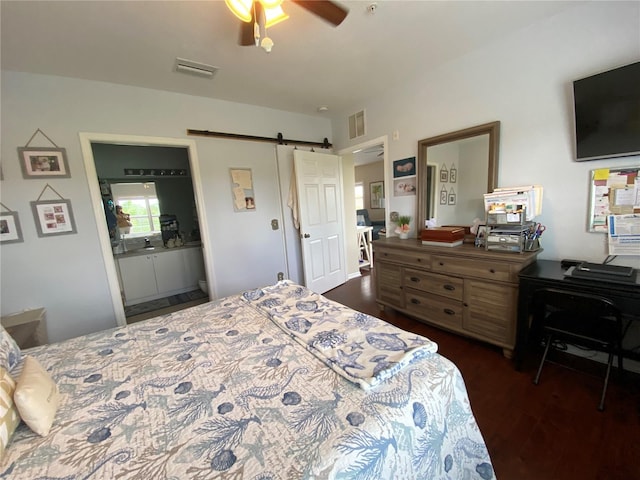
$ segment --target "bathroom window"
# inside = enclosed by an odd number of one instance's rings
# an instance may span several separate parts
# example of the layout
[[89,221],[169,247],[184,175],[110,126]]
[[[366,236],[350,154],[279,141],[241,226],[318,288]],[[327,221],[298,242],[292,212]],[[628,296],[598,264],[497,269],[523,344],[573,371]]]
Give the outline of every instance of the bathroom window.
[[128,237],[138,237],[151,235],[160,233],[160,210],[154,182],[142,182],[140,183],[117,183],[111,184],[111,190],[114,202],[116,206],[121,206],[124,213],[129,215],[129,219],[132,225]]

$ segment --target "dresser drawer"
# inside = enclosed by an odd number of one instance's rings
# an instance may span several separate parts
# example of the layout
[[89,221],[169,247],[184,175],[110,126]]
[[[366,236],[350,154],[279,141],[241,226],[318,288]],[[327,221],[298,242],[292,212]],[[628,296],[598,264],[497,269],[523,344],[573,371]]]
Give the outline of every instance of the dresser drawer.
[[403,285],[406,287],[444,296],[455,300],[462,301],[463,297],[463,286],[464,282],[461,278],[442,275],[425,272],[408,268],[404,268]]
[[474,277],[506,282],[511,280],[511,270],[509,264],[504,263],[448,256],[440,256],[434,255],[432,261],[432,271],[442,273],[451,274],[455,274],[466,277]]
[[381,260],[422,268],[429,269],[431,262],[431,255],[427,253],[398,249],[394,249],[376,248],[375,243],[374,244],[374,257],[377,262]]
[[459,330],[462,328],[462,316],[463,312],[462,303],[445,297],[407,288],[405,290],[405,310],[408,312],[426,320],[447,327]]

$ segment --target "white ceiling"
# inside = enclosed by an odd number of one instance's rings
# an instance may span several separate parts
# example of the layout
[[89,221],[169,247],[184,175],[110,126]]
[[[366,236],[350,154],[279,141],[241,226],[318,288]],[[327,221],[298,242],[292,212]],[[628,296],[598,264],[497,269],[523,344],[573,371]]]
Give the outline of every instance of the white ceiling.
[[[340,26],[334,27],[295,4],[285,0],[283,6],[291,18],[268,31],[275,44],[270,55],[260,48],[238,46],[239,22],[221,1],[1,1],[1,69],[74,77],[210,97],[316,115],[318,106],[325,105],[332,111],[363,107],[365,100],[400,83],[407,77],[440,65],[572,5],[577,2],[529,1],[427,1],[379,0],[374,15],[366,8],[373,2],[351,1],[338,2],[351,11]],[[176,56],[221,68],[212,80],[176,73],[174,68]]]

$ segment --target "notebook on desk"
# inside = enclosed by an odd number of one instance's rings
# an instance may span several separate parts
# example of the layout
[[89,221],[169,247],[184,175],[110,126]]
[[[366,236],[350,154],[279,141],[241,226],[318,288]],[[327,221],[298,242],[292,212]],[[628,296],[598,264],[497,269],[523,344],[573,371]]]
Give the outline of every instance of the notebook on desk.
[[565,277],[587,280],[611,282],[613,283],[632,284],[636,283],[636,278],[637,274],[636,270],[631,267],[600,264],[585,263],[570,267],[564,273]]

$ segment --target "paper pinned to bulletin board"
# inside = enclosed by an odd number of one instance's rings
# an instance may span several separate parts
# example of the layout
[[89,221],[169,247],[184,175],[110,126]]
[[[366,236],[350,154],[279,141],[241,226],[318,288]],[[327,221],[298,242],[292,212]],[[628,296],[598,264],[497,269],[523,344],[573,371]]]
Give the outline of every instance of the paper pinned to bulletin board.
[[609,215],[608,222],[608,245],[609,255],[640,255],[640,215],[632,214],[624,215]]
[[624,167],[622,168],[604,168],[591,170],[591,185],[589,219],[588,231],[607,233],[608,229],[608,215],[627,215],[640,213],[640,167]]
[[232,191],[234,211],[238,212],[251,211],[255,210],[255,201],[251,169],[230,169],[230,173],[232,185]]

